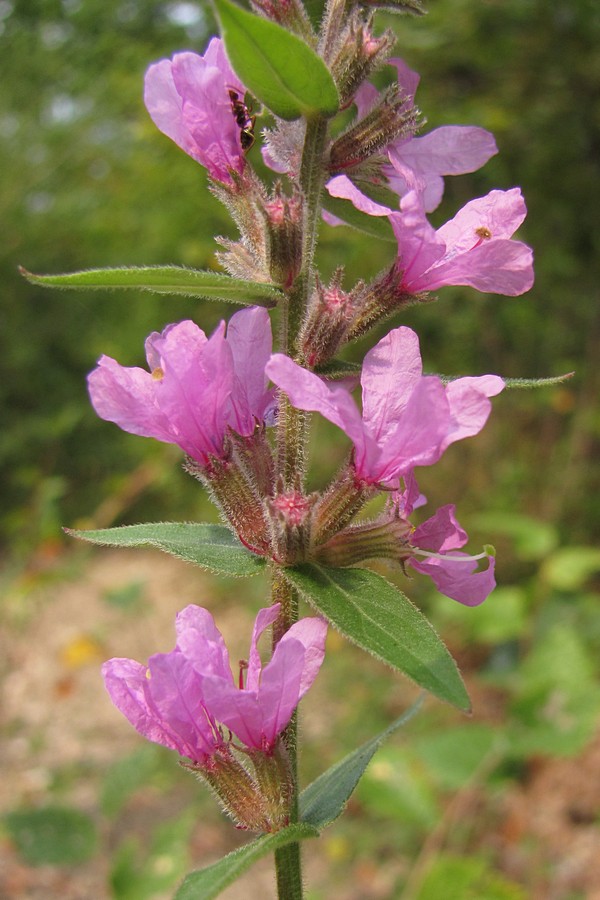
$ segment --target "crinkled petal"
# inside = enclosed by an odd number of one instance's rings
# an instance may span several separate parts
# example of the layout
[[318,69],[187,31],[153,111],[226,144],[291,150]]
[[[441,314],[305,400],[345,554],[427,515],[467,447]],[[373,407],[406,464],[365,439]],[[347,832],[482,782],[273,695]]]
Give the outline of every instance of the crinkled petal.
[[428,551],[442,553],[460,548],[468,542],[468,536],[455,517],[455,505],[446,505],[439,508],[436,513],[416,528],[409,539],[412,546]]
[[145,74],[144,95],[144,102],[152,120],[161,132],[167,136],[196,161],[201,162],[198,156],[198,150],[194,140],[182,121],[182,101],[173,81],[171,60],[164,59],[150,66]]
[[278,603],[260,610],[256,618],[252,634],[250,650],[248,661],[248,667],[246,675],[246,691],[258,691],[261,675],[262,665],[258,649],[258,642],[265,630],[273,624],[276,620],[282,605]]
[[292,625],[278,643],[272,659],[265,668],[263,675],[263,685],[270,680],[269,670],[274,661],[281,656],[285,662],[288,644],[292,641],[299,642],[305,649],[298,701],[301,699],[311,686],[319,671],[324,658],[327,632],[327,622],[323,619],[316,617],[308,617],[300,620]]
[[401,200],[401,213],[393,212],[389,218],[393,230],[398,243],[398,265],[403,271],[403,284],[407,290],[421,290],[413,287],[435,263],[442,259],[446,250],[444,241],[439,239],[435,231],[426,218],[421,199],[416,191],[411,191]]
[[96,412],[101,418],[114,423],[129,433],[154,438],[162,442],[177,443],[177,436],[173,431],[168,418],[160,408],[156,398],[155,383],[149,373],[138,367],[131,368],[122,366],[110,357],[102,356],[96,369],[88,375],[88,388],[92,404]]
[[443,126],[432,131],[425,135],[413,138],[405,143],[398,149],[398,153],[404,163],[419,172],[440,175],[456,175],[474,172],[483,166],[498,150],[495,140],[492,134],[484,129],[472,126]]
[[267,377],[264,370],[272,351],[272,336],[270,318],[266,309],[259,307],[253,307],[234,313],[227,326],[227,341],[232,353],[235,376],[235,388],[231,396],[233,417],[229,423],[239,434],[248,435],[253,432],[256,421],[262,421],[268,408],[273,402],[272,391],[267,390]]
[[500,239],[486,241],[468,252],[451,258],[432,269],[418,285],[417,290],[433,290],[448,284],[470,286],[482,292],[499,294],[507,296],[518,296],[529,290],[534,283],[533,252],[529,246],[516,240]]
[[388,434],[396,428],[397,421],[422,376],[422,365],[418,337],[412,329],[402,326],[389,332],[378,344],[367,353],[364,360],[361,377],[363,406],[363,418],[371,436],[379,443],[383,442]]
[[411,395],[407,405],[397,423],[395,430],[389,432],[384,443],[380,446],[378,458],[369,470],[378,475],[377,479],[391,489],[397,489],[399,485],[399,478],[417,466],[426,466],[438,461],[443,451],[443,443],[450,424],[450,412],[443,384],[438,378],[429,376],[421,379]]
[[450,407],[451,425],[443,442],[444,450],[453,442],[478,434],[485,424],[491,410],[491,404],[488,398],[497,395],[504,387],[504,382],[499,376],[491,375],[461,378],[450,382],[446,387],[446,394]]
[[523,222],[527,212],[524,200],[518,187],[506,191],[494,190],[483,197],[474,199],[461,208],[458,213],[438,230],[438,235],[445,243],[450,253],[457,254],[470,250],[479,240],[476,229],[483,228],[488,229],[493,240],[509,239]]
[[431,577],[437,588],[441,593],[467,606],[476,606],[482,603],[489,595],[495,587],[495,561],[493,557],[487,557],[488,564],[486,569],[477,572],[477,562],[467,555],[454,552],[452,556],[448,556],[443,560],[410,558],[409,563],[416,570]]
[[179,612],[176,618],[177,647],[198,675],[216,675],[233,682],[228,652],[224,640],[209,611],[194,604],[190,604]]

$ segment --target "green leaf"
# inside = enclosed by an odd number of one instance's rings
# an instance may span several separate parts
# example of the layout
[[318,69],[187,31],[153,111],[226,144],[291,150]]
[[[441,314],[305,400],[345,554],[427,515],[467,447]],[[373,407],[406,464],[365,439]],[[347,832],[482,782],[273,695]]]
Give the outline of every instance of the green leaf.
[[333,116],[339,109],[339,98],[333,78],[322,59],[301,39],[276,23],[248,12],[228,0],[214,0],[228,57],[236,73],[250,92],[278,117],[288,120],[317,115]]
[[31,283],[49,287],[68,289],[137,289],[163,294],[179,294],[194,297],[232,302],[244,305],[260,305],[272,307],[283,294],[273,285],[268,283],[254,282],[234,278],[222,273],[203,271],[174,266],[151,266],[96,269],[56,275],[36,275],[20,267],[21,274]]
[[147,523],[143,524],[88,531],[65,529],[66,533],[89,542],[106,546],[129,547],[154,546],[172,555],[210,570],[216,573],[233,576],[243,576],[256,574],[264,565],[264,560],[244,547],[226,527],[218,525],[195,523]]
[[343,811],[348,800],[376,751],[389,736],[413,717],[423,703],[421,696],[405,713],[381,733],[345,757],[320,776],[301,793],[300,800],[300,820],[321,830],[336,819]]
[[7,830],[25,861],[31,865],[71,865],[84,862],[94,855],[97,844],[97,834],[93,819],[76,809],[54,806],[48,806],[43,808],[11,812],[4,818]]
[[387,216],[370,216],[360,211],[349,201],[333,197],[324,193],[323,204],[324,209],[338,218],[346,225],[370,236],[393,243],[397,243]]
[[297,588],[302,596],[353,642],[377,658],[410,677],[419,685],[443,700],[463,710],[470,710],[469,698],[453,658],[427,619],[409,600],[403,593],[375,572],[358,568],[332,568],[315,564],[305,564],[284,570],[285,577]]
[[304,839],[318,836],[318,830],[307,823],[297,823],[273,834],[261,836],[254,841],[234,851],[209,867],[188,874],[176,894],[174,900],[211,900],[245,872],[257,860],[281,847]]

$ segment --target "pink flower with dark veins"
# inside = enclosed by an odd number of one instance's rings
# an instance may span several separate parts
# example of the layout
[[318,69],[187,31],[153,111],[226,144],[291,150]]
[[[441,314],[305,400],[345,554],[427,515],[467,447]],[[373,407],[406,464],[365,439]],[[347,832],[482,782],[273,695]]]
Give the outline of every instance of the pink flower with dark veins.
[[99,417],[117,424],[125,431],[180,446],[185,453],[203,466],[207,465],[210,456],[223,457],[225,437],[229,428],[243,436],[251,436],[257,423],[269,420],[273,407],[273,392],[268,390],[264,368],[273,347],[269,315],[264,308],[251,307],[233,315],[227,327],[222,321],[209,339],[194,322],[186,321],[167,326],[162,333],[154,333],[145,341],[149,371],[136,367],[124,367],[108,356],[101,357],[98,366],[87,378],[92,403]]
[[455,216],[436,231],[427,220],[419,195],[415,192],[408,193],[401,201],[401,211],[392,213],[389,218],[398,243],[398,255],[396,267],[399,290],[414,294],[424,291],[431,291],[446,285],[464,285],[473,287],[479,291],[514,296],[520,295],[530,289],[534,281],[533,266],[533,252],[529,246],[511,237],[525,219],[526,207],[519,187],[507,191],[493,190],[484,197],[470,201]]
[[152,119],[158,128],[190,156],[205,167],[211,177],[225,183],[231,183],[231,172],[241,173],[246,165],[240,137],[240,129],[233,112],[231,91],[242,101],[246,90],[229,64],[222,41],[218,38],[212,38],[203,56],[190,52],[177,53],[172,58],[159,61],[148,68],[145,78],[144,102]]
[[278,643],[270,662],[262,666],[257,646],[260,636],[277,618],[280,604],[260,610],[255,623],[246,673],[246,686],[235,686],[226,645],[209,611],[195,605],[189,605],[178,614],[176,621],[177,642],[173,651],[150,657],[147,667],[130,659],[111,659],[103,665],[104,682],[113,702],[142,736],[176,751],[200,765],[206,765],[215,753],[226,750],[229,740],[223,737],[221,725],[231,730],[246,747],[267,752],[272,750],[279,735],[289,722],[294,710],[315,679],[323,660],[327,624],[320,618],[305,618],[291,626]]
[[[417,527],[411,527],[406,540],[405,562],[421,574],[428,575],[441,593],[467,606],[477,606],[487,598],[495,586],[495,558],[487,552],[472,556],[458,550],[468,542],[468,536],[455,518],[455,505],[444,505],[435,514]],[[408,520],[415,507],[421,505],[421,500],[414,476],[410,473],[404,478],[405,489],[392,495],[391,501],[395,514],[409,526]],[[480,559],[486,559],[488,564],[484,570],[477,570]]]
[[361,376],[362,392],[362,414],[348,389],[343,386],[326,381],[281,354],[274,354],[266,367],[266,373],[277,386],[287,394],[293,407],[318,412],[342,429],[354,443],[353,465],[358,476],[367,483],[394,490],[399,488],[399,479],[416,466],[430,465],[436,462],[451,443],[476,434],[483,428],[491,409],[490,398],[504,389],[504,381],[496,375],[460,378],[445,385],[437,376],[423,376],[418,336],[408,326],[391,330],[365,357]]

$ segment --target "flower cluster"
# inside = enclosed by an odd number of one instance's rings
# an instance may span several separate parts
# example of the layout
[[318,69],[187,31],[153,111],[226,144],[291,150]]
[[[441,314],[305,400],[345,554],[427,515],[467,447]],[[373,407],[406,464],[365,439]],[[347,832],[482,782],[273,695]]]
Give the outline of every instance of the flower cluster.
[[[421,117],[414,100],[419,78],[401,59],[387,59],[394,40],[389,32],[377,37],[364,7],[380,1],[346,4],[348,16],[324,34],[319,50],[336,83],[342,108],[356,111],[347,127],[309,156],[316,173],[307,182],[305,145],[311,124],[275,118],[262,147],[264,163],[286,179],[267,186],[250,163],[256,128],[244,85],[230,65],[222,42],[214,37],[203,56],[186,51],[150,66],[145,79],[145,104],[157,127],[207,170],[212,192],[227,205],[239,229],[239,240],[222,239],[219,259],[232,277],[272,283],[282,293],[282,345],[274,352],[268,311],[253,306],[235,314],[208,336],[191,320],[170,325],[146,339],[147,371],[103,356],[89,378],[89,394],[98,415],[129,432],[180,446],[187,470],[205,484],[229,526],[247,549],[268,559],[282,583],[301,562],[342,568],[381,558],[430,577],[440,593],[470,607],[483,602],[495,586],[492,553],[469,555],[462,550],[468,539],[449,504],[418,525],[410,520],[423,503],[414,470],[435,464],[452,444],[480,433],[505,382],[497,375],[450,378],[424,374],[418,336],[409,326],[395,327],[366,353],[359,378],[333,379],[339,349],[408,305],[434,299],[429,294],[449,284],[517,297],[533,283],[532,249],[513,236],[527,215],[520,189],[496,190],[468,203],[436,231],[426,217],[441,203],[445,176],[475,172],[498,151],[492,134],[474,126],[445,126],[419,136]],[[178,614],[176,649],[150,658],[147,667],[129,659],[113,659],[104,665],[105,684],[115,705],[144,737],[176,750],[211,787],[240,826],[270,832],[288,823],[295,788],[284,735],[297,705],[314,680],[323,660],[326,622],[313,617],[294,622],[275,599],[273,605],[258,613],[248,658],[235,681],[223,640],[207,610],[191,605]],[[320,216],[332,226],[344,223],[315,202],[322,187],[350,213],[387,219],[398,243],[397,255],[371,282],[344,289],[341,267],[326,286],[313,267],[315,235],[305,233]],[[324,490],[307,493],[303,481],[302,413],[318,413],[343,431],[352,447],[339,472]],[[254,9],[318,46],[302,3],[256,0]],[[387,497],[384,510],[373,522],[357,518],[369,499],[380,491]],[[263,667],[257,647],[260,636],[273,624],[274,644],[271,660]],[[369,190],[383,185],[394,198],[390,206],[372,200]],[[380,91],[368,79],[379,69],[395,78]],[[418,7],[417,0],[386,0],[393,5]],[[313,198],[307,196],[307,183],[316,186]]]
[[[114,704],[141,734],[152,741],[174,750],[191,761],[195,770],[217,791],[227,809],[241,825],[258,830],[271,830],[284,824],[289,811],[283,800],[289,801],[289,791],[284,791],[282,803],[266,806],[262,801],[268,767],[274,767],[279,774],[285,771],[285,758],[277,739],[288,723],[299,701],[312,684],[322,663],[327,626],[320,618],[306,618],[290,627],[278,643],[270,661],[263,668],[257,645],[262,634],[277,618],[280,607],[276,604],[259,612],[253,631],[248,661],[240,665],[239,684],[234,683],[227,649],[210,613],[199,606],[190,605],[179,613],[176,620],[177,644],[170,653],[153,655],[145,666],[131,659],[114,658],[103,665],[105,686]],[[231,751],[235,746],[231,732],[240,741],[255,771],[251,774]]]

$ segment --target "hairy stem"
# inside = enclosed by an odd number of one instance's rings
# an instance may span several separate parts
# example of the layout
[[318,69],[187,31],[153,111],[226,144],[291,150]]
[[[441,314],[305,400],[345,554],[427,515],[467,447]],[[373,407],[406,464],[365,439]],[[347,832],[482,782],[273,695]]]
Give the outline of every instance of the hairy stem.
[[[300,176],[300,183],[303,199],[302,265],[297,277],[287,293],[286,302],[282,309],[281,345],[280,350],[293,358],[298,358],[297,338],[314,286],[314,261],[325,168],[323,160],[327,137],[327,122],[321,116],[307,121]],[[277,434],[277,478],[287,488],[302,489],[304,483],[307,436],[307,415],[293,408],[285,395],[280,394]],[[301,900],[303,895],[301,869],[300,844],[295,842],[274,852],[279,900]],[[298,617],[298,597],[296,592],[286,581],[280,567],[274,567],[272,582],[272,603],[281,603],[281,612],[274,625],[273,640],[274,646]],[[297,733],[297,720],[295,715],[282,736],[289,759],[294,787],[290,811],[290,823],[298,820]]]

